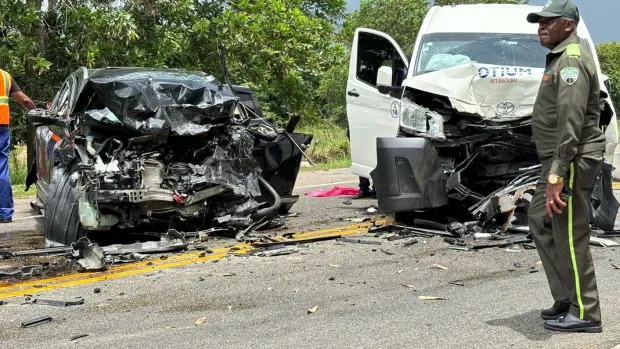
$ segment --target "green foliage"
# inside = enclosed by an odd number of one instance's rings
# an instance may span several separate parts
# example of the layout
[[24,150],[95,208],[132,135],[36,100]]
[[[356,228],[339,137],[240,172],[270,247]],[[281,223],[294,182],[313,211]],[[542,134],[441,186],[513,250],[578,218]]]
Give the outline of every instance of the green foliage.
[[322,123],[300,127],[298,131],[304,133],[312,133],[314,136],[312,144],[305,152],[314,163],[341,163],[350,161],[349,153],[350,145],[344,128],[337,126]]
[[323,75],[333,61],[342,56],[342,48],[338,45],[333,45],[331,39],[336,19],[341,16],[345,4],[344,0],[320,1],[311,2],[303,0],[233,0],[216,22],[218,37],[226,46],[230,72],[237,82],[252,86],[262,100],[268,103],[267,110],[276,115],[282,115],[286,112],[302,113],[306,118],[318,115],[313,104],[316,90]]
[[602,72],[610,78],[612,87],[611,96],[616,109],[620,108],[620,43],[614,41],[607,43],[602,43],[595,46],[598,54]]
[[450,5],[454,3],[457,4],[478,4],[476,3],[489,4],[495,3],[504,4],[528,4],[530,0],[434,0],[435,5]]
[[[286,110],[318,119],[319,109],[316,105],[316,94],[321,78],[332,62],[344,55],[340,45],[334,45],[331,38],[336,24],[344,12],[345,0],[218,0],[211,1],[197,0],[0,0],[0,67],[12,73],[24,91],[33,99],[40,102],[50,101],[63,80],[78,67],[135,66],[164,67],[201,70],[222,78],[217,47],[220,42],[227,48],[231,79],[254,88],[266,111],[276,119]],[[27,123],[17,104],[12,106],[14,139],[17,143],[26,139]]]

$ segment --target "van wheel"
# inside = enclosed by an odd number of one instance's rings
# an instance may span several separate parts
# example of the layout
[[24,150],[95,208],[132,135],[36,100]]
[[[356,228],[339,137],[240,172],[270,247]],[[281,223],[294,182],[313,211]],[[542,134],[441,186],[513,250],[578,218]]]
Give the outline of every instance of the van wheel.
[[58,244],[69,245],[82,237],[86,236],[86,230],[82,227],[79,219],[78,204],[78,196],[79,174],[74,168],[75,167],[71,165],[69,169],[56,167],[52,171],[52,179],[50,182],[49,196],[47,201],[44,222],[44,234],[47,239]]

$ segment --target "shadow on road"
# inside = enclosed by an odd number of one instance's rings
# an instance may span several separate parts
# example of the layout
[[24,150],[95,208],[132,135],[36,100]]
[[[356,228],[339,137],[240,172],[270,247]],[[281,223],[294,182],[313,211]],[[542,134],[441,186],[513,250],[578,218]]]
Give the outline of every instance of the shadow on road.
[[493,326],[500,326],[507,327],[521,334],[529,340],[544,340],[549,339],[553,333],[543,328],[543,320],[541,319],[539,310],[532,310],[532,311],[506,318],[502,318],[488,321],[486,323]]

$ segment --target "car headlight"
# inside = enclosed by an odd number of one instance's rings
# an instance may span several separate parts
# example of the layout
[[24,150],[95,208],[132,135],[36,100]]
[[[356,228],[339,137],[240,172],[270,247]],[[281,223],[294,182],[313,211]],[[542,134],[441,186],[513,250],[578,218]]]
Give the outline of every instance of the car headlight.
[[433,111],[414,103],[409,98],[403,98],[401,101],[401,110],[400,127],[406,132],[419,136],[429,138],[434,140],[443,141],[446,139],[444,132],[443,118],[441,114]]
[[427,133],[427,120],[426,114],[428,110],[425,108],[414,103],[406,97],[401,100],[401,111],[400,126],[406,131],[413,133]]

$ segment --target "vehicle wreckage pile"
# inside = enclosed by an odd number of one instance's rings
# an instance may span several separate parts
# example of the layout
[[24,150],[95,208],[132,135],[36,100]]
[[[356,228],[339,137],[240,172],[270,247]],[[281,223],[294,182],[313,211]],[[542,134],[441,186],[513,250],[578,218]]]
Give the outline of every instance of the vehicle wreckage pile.
[[[35,126],[42,126],[59,139],[50,162],[59,164],[49,169],[51,176],[49,191],[37,184],[40,191],[49,193],[38,205],[45,214],[45,236],[52,243],[68,245],[85,236],[95,240],[113,235],[150,232],[164,234],[173,229],[190,233],[214,228],[220,233],[233,234],[259,221],[263,223],[289,210],[298,197],[291,195],[300,165],[303,149],[309,146],[313,135],[292,133],[298,118],[293,118],[285,130],[279,130],[264,120],[259,106],[249,89],[220,83],[214,77],[201,73],[162,69],[130,68],[109,68],[82,72],[86,76],[68,99],[69,115],[62,121],[48,111],[34,111],[28,116]],[[57,190],[68,190],[68,195],[56,195]]]

